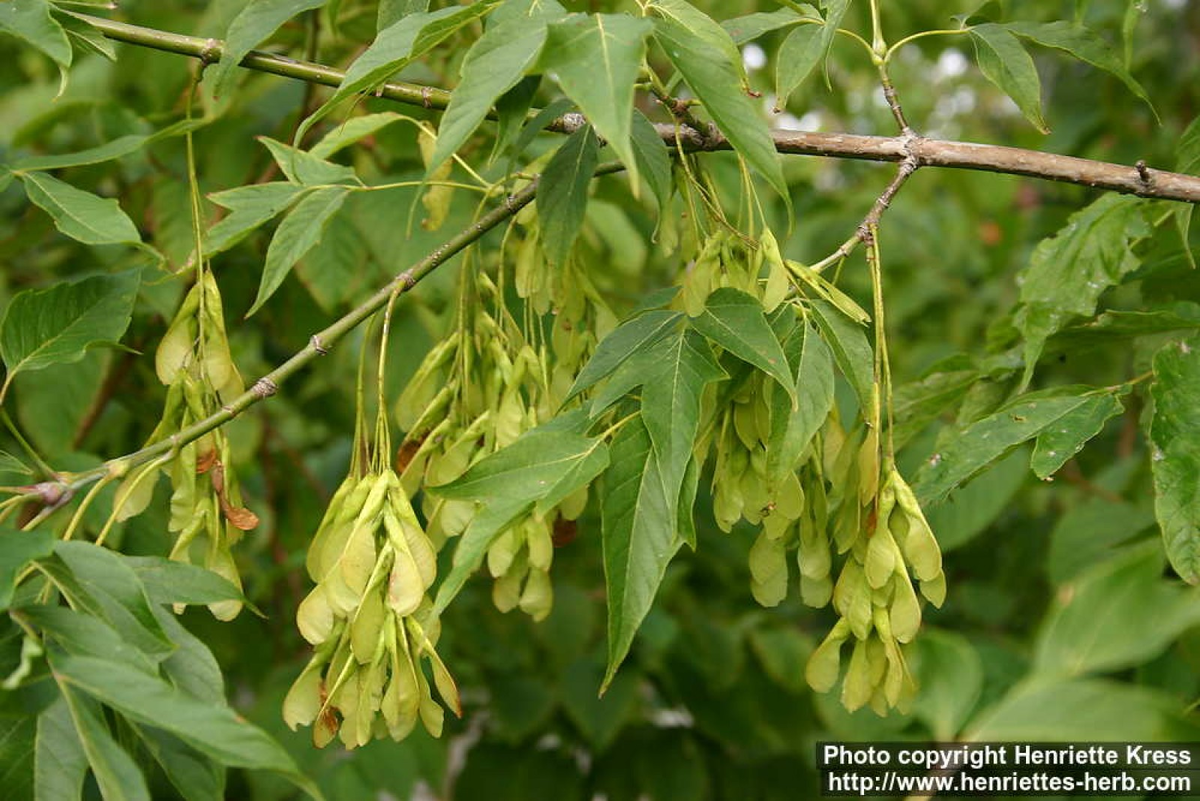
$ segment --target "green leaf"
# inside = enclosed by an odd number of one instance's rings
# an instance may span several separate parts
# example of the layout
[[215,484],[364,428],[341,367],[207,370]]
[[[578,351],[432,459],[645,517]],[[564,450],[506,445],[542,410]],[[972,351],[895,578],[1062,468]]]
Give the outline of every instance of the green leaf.
[[26,480],[34,476],[34,471],[20,459],[12,454],[5,451],[0,451],[0,483],[7,485],[26,483]]
[[[345,99],[380,85],[390,76],[446,39],[465,25],[487,13],[494,7],[495,2],[477,2],[464,6],[453,5],[433,12],[419,10],[396,17],[387,27],[381,27],[375,40],[349,67],[340,85],[333,95],[302,123],[297,130],[295,141],[300,142],[309,128]],[[380,8],[380,21],[385,21],[384,9]]]
[[959,634],[943,630],[924,628],[914,644],[917,654],[913,667],[913,673],[921,689],[913,703],[913,715],[927,725],[936,742],[953,742],[979,700],[984,684],[984,672],[982,660],[969,641]]
[[1046,23],[1026,22],[1009,23],[1004,26],[1017,35],[1032,40],[1043,46],[1059,50],[1109,73],[1120,80],[1132,93],[1144,102],[1157,117],[1157,113],[1146,91],[1128,71],[1115,51],[1099,36],[1084,26],[1064,21]]
[[772,377],[786,390],[793,401],[796,397],[796,387],[785,355],[768,322],[760,302],[748,293],[728,287],[722,287],[709,294],[704,311],[689,322],[696,330],[741,360],[758,368]]
[[61,283],[44,290],[27,290],[16,295],[10,303],[0,324],[0,353],[8,370],[5,386],[19,373],[79,361],[91,346],[118,342],[128,326],[140,283],[140,270],[132,270],[112,275],[101,275],[70,283]]
[[633,714],[639,699],[639,683],[633,676],[620,676],[607,687],[603,698],[598,698],[596,692],[597,683],[601,677],[601,665],[589,658],[584,657],[571,664],[564,673],[562,681],[562,705],[567,715],[578,727],[586,742],[599,753],[611,745]]
[[662,310],[650,310],[625,321],[600,341],[591,357],[580,372],[567,395],[566,400],[590,388],[613,373],[623,362],[635,354],[653,346],[669,334],[683,317],[681,312]]
[[50,654],[51,667],[64,692],[78,690],[113,708],[132,720],[170,732],[205,754],[229,766],[269,770],[279,773],[310,793],[316,794],[309,781],[304,778],[287,752],[264,732],[243,719],[227,706],[217,705],[187,696],[164,681],[136,671],[129,671],[122,664],[100,658]]
[[52,6],[44,0],[11,0],[0,5],[0,30],[22,39],[47,55],[63,68],[70,66],[72,59],[72,50],[66,34],[62,27],[51,15]]
[[826,52],[824,39],[825,25],[802,24],[792,30],[780,45],[776,59],[776,93],[775,110],[781,110],[786,107],[790,95],[803,83]]
[[1020,42],[1004,25],[988,23],[971,27],[969,31],[975,46],[978,64],[984,76],[1004,92],[1013,100],[1029,122],[1042,133],[1050,133],[1042,113],[1040,80],[1034,62]]
[[510,445],[480,460],[454,481],[427,489],[434,494],[453,499],[483,501],[482,505],[463,535],[455,551],[451,570],[441,584],[434,607],[443,611],[468,578],[478,567],[495,537],[540,503],[555,505],[601,473],[609,464],[609,450],[602,439],[589,437],[567,429],[577,416],[569,414],[567,422],[561,417],[525,433]]
[[395,112],[381,112],[353,117],[338,125],[307,151],[313,156],[320,159],[327,159],[341,150],[375,133],[387,126],[407,118]]
[[397,22],[409,14],[428,12],[429,0],[379,0],[376,27],[381,31]]
[[[821,44],[822,60],[827,59],[838,29],[850,5],[850,0],[821,0],[821,6],[826,10],[826,16],[821,31]],[[827,88],[830,87],[827,68],[826,71],[826,80]]]
[[666,209],[670,199],[672,188],[672,167],[670,153],[665,143],[652,124],[641,111],[634,109],[631,130],[631,146],[638,165],[640,175],[646,180],[656,201],[660,213]]
[[88,769],[88,759],[75,728],[66,698],[61,695],[37,717],[37,730],[35,750],[35,769],[34,773],[35,801],[57,801],[80,798]]
[[875,409],[879,401],[874,381],[874,354],[863,328],[848,318],[831,303],[818,299],[813,299],[808,302],[813,315],[813,320],[831,349],[840,370],[847,380],[859,401],[860,412],[864,419],[873,419]]
[[1115,395],[1103,394],[1092,398],[1085,404],[1063,416],[1055,424],[1038,435],[1030,466],[1039,478],[1045,479],[1060,469],[1065,462],[1079,452],[1089,440],[1099,434],[1106,422],[1124,411],[1123,405]]
[[65,685],[63,677],[56,675],[62,697],[67,705],[77,733],[101,793],[105,801],[150,801],[150,796],[141,771],[131,757],[118,744],[110,733],[101,709],[93,702],[76,693],[71,687]]
[[728,33],[709,17],[683,0],[655,0],[654,9],[663,17],[656,23],[655,37],[673,64],[677,68],[722,132],[749,166],[765,177],[772,188],[789,204],[790,198],[780,162],[761,110],[746,93],[748,85],[740,53]]
[[766,479],[769,486],[776,486],[786,475],[794,470],[797,461],[827,417],[833,406],[834,396],[834,373],[830,350],[814,328],[805,323],[795,329],[795,333],[784,343],[790,368],[795,370],[796,403],[794,407],[788,398],[776,389],[770,396],[770,431],[767,446],[767,470]]
[[[1176,147],[1176,172],[1193,175],[1200,173],[1200,115],[1188,125],[1181,135]],[[1182,203],[1175,207],[1175,220],[1180,234],[1184,252],[1192,268],[1197,268],[1195,257],[1190,246],[1190,226],[1196,204]]]
[[1196,400],[1200,395],[1200,335],[1168,344],[1158,351],[1153,362],[1155,380],[1151,390],[1155,403],[1150,435],[1153,448],[1151,458],[1155,489],[1155,510],[1171,565],[1182,578],[1192,584],[1200,583],[1200,412]]
[[106,617],[124,638],[152,657],[164,657],[175,648],[159,623],[152,609],[144,587],[134,571],[121,555],[87,542],[61,541],[55,546],[56,553],[86,590],[103,610]]
[[554,487],[563,474],[579,463],[594,465],[607,461],[607,449],[602,440],[554,428],[552,422],[528,431],[510,445],[473,464],[462,476],[448,483],[427,488],[432,492],[446,498],[467,500],[527,498],[532,501],[542,497]]
[[177,648],[161,665],[164,676],[176,687],[187,695],[219,705],[225,703],[225,686],[220,667],[215,657],[204,642],[187,630],[172,611],[159,606],[155,611],[160,623]]
[[119,158],[139,150],[156,141],[187,133],[203,126],[204,122],[200,120],[183,120],[151,134],[135,134],[125,135],[99,146],[71,153],[27,156],[15,160],[7,164],[10,169],[23,171],[49,170],[96,164]]
[[1063,387],[1045,392],[1031,393],[1019,397],[1000,410],[968,426],[949,437],[946,446],[921,468],[914,483],[914,489],[923,504],[940,502],[956,487],[1018,445],[1061,423],[1078,409],[1094,407],[1097,397],[1108,394],[1085,387]]
[[49,556],[53,552],[56,538],[48,532],[40,530],[23,532],[4,527],[0,531],[0,610],[7,609],[13,598],[16,578],[29,562]]
[[707,341],[692,330],[682,329],[665,339],[660,347],[655,347],[653,363],[645,365],[645,381],[640,415],[653,445],[668,507],[668,518],[675,521],[680,517],[679,501],[700,424],[701,397],[707,384],[729,377],[717,362]]
[[168,779],[185,801],[221,801],[226,798],[225,789],[225,769],[176,737],[153,728],[133,725],[147,750],[162,768]]
[[605,473],[601,505],[603,549],[608,611],[608,663],[601,691],[608,687],[628,652],[638,628],[648,612],[670,561],[681,545],[681,539],[676,532],[676,519],[670,514],[671,502],[665,493],[663,479],[649,433],[639,417],[627,422],[614,439],[611,450],[612,464]]
[[1092,315],[1102,291],[1118,283],[1141,263],[1131,250],[1134,241],[1150,234],[1143,216],[1144,200],[1130,196],[1107,194],[1070,217],[1068,224],[1055,235],[1040,242],[1031,256],[1029,264],[1019,278],[1021,303],[1014,321],[1025,337],[1025,370],[1022,387],[1028,385],[1047,338],[1062,328],[1076,316]]
[[591,127],[585,126],[569,136],[550,160],[539,179],[536,199],[543,250],[552,266],[562,265],[574,244],[583,222],[587,206],[589,185],[598,161],[598,144]]
[[1107,311],[1089,322],[1062,329],[1046,342],[1046,352],[1050,354],[1061,353],[1074,354],[1088,348],[1120,345],[1138,337],[1180,331],[1194,331],[1200,328],[1200,305],[1182,300],[1166,308],[1147,312],[1125,311]]
[[599,137],[603,138],[629,170],[631,184],[638,186],[639,166],[631,141],[632,112],[634,104],[634,85],[638,78],[646,48],[646,38],[654,27],[650,21],[623,14],[577,14],[549,26],[540,66],[542,71],[555,75],[565,94],[577,104]]
[[325,187],[314,190],[292,208],[279,225],[269,245],[258,294],[246,317],[253,315],[280,286],[297,261],[318,244],[330,219],[341,208],[350,190],[344,187]]
[[936,534],[939,547],[943,554],[966,544],[983,532],[1009,508],[1015,496],[1028,479],[1029,456],[1023,449],[1017,449],[996,462],[984,472],[964,484],[943,502],[924,511],[929,524]]
[[58,644],[65,652],[78,655],[99,657],[119,661],[130,669],[135,669],[156,676],[156,664],[148,656],[122,637],[118,631],[101,617],[72,609],[66,606],[35,605],[22,608],[14,616],[41,630],[46,638]]
[[898,449],[966,395],[968,391],[981,376],[976,369],[953,369],[962,365],[948,365],[946,369],[931,368],[931,372],[919,380],[898,386],[894,389],[893,408],[894,425],[893,436]]
[[1069,679],[1060,681],[1027,681],[1012,689],[1003,699],[975,718],[963,742],[1053,741],[1168,741],[1176,739],[1172,734],[1179,704],[1175,698],[1162,692],[1124,682],[1096,679]]
[[[497,120],[495,141],[487,163],[492,164],[502,155],[507,153],[521,132],[529,117],[534,99],[541,84],[541,76],[527,76],[518,82],[514,87],[503,94],[495,103],[495,111]],[[565,101],[564,97],[558,100]]]
[[693,456],[688,463],[679,497],[677,513],[677,527],[681,538],[694,552],[697,548],[697,535],[694,514],[694,510],[698,489],[701,467],[699,461]]
[[198,566],[153,556],[143,557],[126,556],[122,559],[134,572],[144,587],[151,602],[155,604],[185,604],[204,605],[229,600],[246,601],[242,591],[228,580],[210,570]]
[[42,172],[26,172],[19,175],[24,185],[29,200],[51,216],[57,229],[65,235],[85,244],[136,244],[141,241],[137,229],[115,199],[103,198],[70,185]]
[[1053,584],[1061,585],[1073,579],[1089,567],[1110,558],[1122,542],[1129,540],[1156,523],[1153,512],[1123,501],[1116,501],[1101,497],[1093,497],[1067,510],[1059,519],[1050,535],[1050,545],[1045,564],[1048,577]]
[[251,50],[274,33],[286,22],[298,14],[322,7],[326,0],[250,0],[233,19],[225,33],[225,44],[220,61],[208,69],[205,77],[212,82],[212,97],[219,97],[227,87],[234,70]]
[[[57,20],[68,34],[69,41],[84,52],[92,51],[99,54],[112,62],[117,61],[115,42],[107,38],[100,30],[80,16],[72,12],[66,12],[58,16]],[[65,11],[59,7],[60,12]]]
[[510,499],[490,499],[478,509],[467,528],[463,533],[455,550],[451,569],[442,581],[434,602],[435,615],[443,612],[459,593],[469,577],[479,569],[488,550],[497,537],[533,509],[536,501],[523,497]]
[[1099,672],[1109,672],[1143,664],[1165,650],[1182,632],[1200,621],[1200,590],[1184,587],[1162,577],[1162,550],[1157,542],[1147,542],[1093,567],[1067,585],[1058,595],[1039,634],[1034,654],[1034,671],[1051,676],[1076,676]]
[[204,245],[205,253],[210,256],[224,251],[239,243],[251,232],[290,206],[294,200],[304,192],[303,188],[291,182],[271,182],[240,187],[209,195],[208,199],[229,210],[229,214],[207,231]]
[[360,295],[364,286],[374,280],[374,270],[363,268],[372,264],[370,248],[355,220],[354,206],[345,213],[335,215],[329,222],[320,242],[310,250],[295,268],[297,276],[320,307],[327,312],[332,313]]
[[27,714],[0,716],[0,777],[6,794],[14,798],[44,800],[36,797],[36,791],[34,787],[37,720],[34,716]]
[[547,37],[547,21],[541,17],[534,19],[520,18],[490,26],[464,57],[460,73],[460,82],[452,92],[448,106],[440,124],[436,146],[427,168],[431,174],[465,143],[500,97],[518,84],[539,57]]
[[[805,17],[790,8],[785,7],[769,12],[757,12],[721,21],[721,26],[728,32],[735,44],[740,46],[750,42],[772,31],[798,23]],[[813,18],[818,16],[813,8]]]
[[349,183],[358,183],[357,176],[352,168],[327,161],[312,154],[277,141],[268,137],[263,136],[257,138],[271,153],[273,158],[291,183],[308,186]]

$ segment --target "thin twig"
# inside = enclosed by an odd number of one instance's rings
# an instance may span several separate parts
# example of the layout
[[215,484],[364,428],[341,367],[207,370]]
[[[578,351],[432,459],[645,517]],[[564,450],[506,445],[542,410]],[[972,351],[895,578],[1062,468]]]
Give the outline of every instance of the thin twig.
[[[69,488],[73,490],[107,475],[122,475],[132,468],[156,458],[165,457],[178,448],[225,424],[258,402],[274,395],[282,384],[312,361],[325,353],[350,331],[387,304],[394,295],[404,294],[444,263],[536,199],[537,180],[505,198],[504,202],[452,237],[412,267],[400,273],[361,304],[310,338],[309,344],[255,382],[251,388],[213,414],[179,431],[167,438],[128,455],[109,460],[99,467],[70,476]],[[625,169],[620,163],[610,162],[597,167],[595,175],[609,174]]]
[[[897,162],[913,157],[919,166],[969,169],[1017,175],[1076,184],[1146,197],[1200,203],[1200,176],[1123,165],[1018,148],[908,136],[886,137],[853,134],[776,130],[771,135],[779,153]],[[186,36],[81,14],[77,15],[114,40],[202,59],[211,59],[224,45],[216,40]],[[242,60],[241,67],[328,86],[339,86],[346,73],[329,67],[254,50]],[[446,109],[451,93],[439,88],[392,81],[381,86],[376,96],[429,109]],[[685,149],[709,151],[734,149],[721,133],[701,131],[669,124],[656,124],[656,130],[666,143],[675,144],[677,132]],[[568,114],[551,121],[545,130],[570,134],[587,122],[580,114]]]
[[874,202],[870,210],[857,227],[854,234],[844,242],[831,254],[812,266],[813,270],[819,272],[849,256],[858,245],[867,241],[871,236],[871,231],[878,226],[883,214],[887,210],[898,191],[919,166],[915,158],[902,160],[896,175]]

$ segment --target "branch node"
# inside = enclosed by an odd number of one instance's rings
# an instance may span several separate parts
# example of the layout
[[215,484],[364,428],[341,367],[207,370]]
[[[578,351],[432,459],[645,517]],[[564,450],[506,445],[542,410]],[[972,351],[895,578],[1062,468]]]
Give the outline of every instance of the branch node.
[[209,38],[205,42],[199,56],[201,63],[206,66],[220,61],[222,53],[222,41],[214,38]]
[[[396,280],[400,282],[403,286],[403,292],[411,289],[416,283],[416,279],[411,269],[405,271],[398,275]],[[430,256],[430,263],[435,266],[440,262],[442,255],[442,249],[440,248]]]
[[268,377],[263,377],[258,380],[251,389],[252,393],[260,399],[264,399],[272,396],[276,394],[278,390],[276,383]]
[[1154,183],[1151,171],[1145,160],[1139,159],[1134,166],[1140,183],[1147,188],[1151,187]]
[[421,86],[421,97],[424,108],[428,109],[432,108],[431,98],[432,92],[432,87],[428,85]]
[[230,404],[225,404],[221,406],[221,410],[227,413],[232,417],[237,417],[237,412],[234,407]]
[[329,353],[328,349],[323,344],[320,338],[317,334],[313,334],[310,339],[310,345],[317,354],[323,356]]

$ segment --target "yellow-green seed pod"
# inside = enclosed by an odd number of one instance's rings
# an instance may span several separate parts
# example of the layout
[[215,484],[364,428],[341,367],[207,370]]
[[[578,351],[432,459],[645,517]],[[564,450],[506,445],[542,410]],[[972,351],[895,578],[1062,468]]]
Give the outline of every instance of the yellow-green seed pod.
[[795,532],[795,526],[792,521],[778,512],[777,507],[764,514],[762,519],[763,531],[768,538],[786,543],[792,539]]
[[325,663],[323,658],[314,656],[288,691],[282,706],[283,719],[293,732],[300,726],[311,725],[317,717],[322,705],[322,669]]
[[559,505],[558,510],[563,519],[568,520],[576,520],[582,513],[586,507],[589,494],[588,486],[585,485],[574,492],[562,501]]
[[941,571],[941,554],[935,537],[912,490],[897,472],[894,477],[897,505],[906,513],[908,525],[907,535],[902,546],[905,556],[913,567],[914,576],[923,581],[934,580]]
[[814,691],[823,693],[831,690],[838,678],[840,671],[840,653],[842,645],[850,634],[848,624],[840,619],[830,632],[810,657],[806,665],[805,674],[806,681]]
[[803,514],[805,507],[805,494],[796,472],[789,472],[775,492],[774,500],[775,504],[774,513],[782,516],[791,521],[798,520]]
[[351,621],[350,629],[351,639],[351,649],[356,659],[361,665],[373,661],[381,644],[388,612],[385,606],[382,592],[373,588],[365,594],[359,607]]
[[889,531],[883,525],[878,525],[868,542],[864,570],[868,583],[873,589],[880,589],[889,581],[896,570],[897,549]]
[[552,609],[553,599],[553,589],[548,572],[531,566],[528,573],[519,601],[519,605],[522,611],[529,615],[534,621],[539,622],[547,617]]
[[883,683],[888,667],[886,649],[880,637],[873,635],[866,640],[867,661],[870,669],[870,679],[872,687],[878,687]]
[[422,723],[432,737],[437,738],[441,736],[444,722],[444,712],[441,706],[436,703],[432,696],[429,685],[422,671],[418,671],[417,676],[421,695],[420,696],[419,712]]
[[780,539],[771,539],[765,531],[760,533],[749,553],[749,566],[752,579],[751,590],[757,602],[764,607],[775,607],[786,597],[789,577],[784,542]]
[[940,608],[944,602],[946,595],[946,583],[944,573],[940,573],[932,579],[919,582],[922,595],[936,607]]
[[394,613],[402,617],[412,614],[418,607],[424,594],[424,585],[417,567],[409,551],[395,551],[395,556],[388,582],[387,603]]
[[858,488],[858,499],[861,506],[868,507],[875,498],[879,490],[880,483],[879,479],[880,469],[879,437],[878,430],[874,428],[868,428],[866,435],[859,449],[857,463],[859,475]]
[[410,734],[418,719],[420,698],[414,662],[409,650],[406,635],[402,630],[398,633],[399,621],[394,619],[387,624],[385,632],[385,643],[390,665],[390,679],[381,701],[381,712],[388,726],[389,734],[397,741]]
[[918,631],[921,620],[920,606],[911,582],[905,574],[898,570],[894,578],[894,595],[889,610],[890,625],[892,634],[899,642],[906,643],[912,641]]
[[525,559],[520,559],[513,564],[506,573],[495,580],[492,593],[494,606],[502,613],[506,613],[517,607],[521,597],[521,592],[528,567]]
[[551,527],[549,523],[530,514],[523,525],[528,556],[530,566],[543,572],[548,571],[553,561],[554,549]]
[[800,581],[801,598],[803,603],[812,608],[823,608],[830,602],[834,586],[831,578],[827,575],[817,578],[812,578],[802,575]]
[[370,524],[356,526],[347,541],[346,548],[334,569],[346,588],[356,600],[361,598],[372,573],[377,559],[374,526]]
[[759,443],[758,426],[756,418],[755,402],[735,403],[733,410],[734,429],[743,446],[749,451],[757,447]]
[[520,528],[514,524],[497,536],[487,551],[487,563],[489,572],[495,579],[503,576],[508,572],[524,542],[520,535]]
[[770,231],[766,230],[761,240],[761,252],[768,271],[767,277],[762,294],[762,303],[765,311],[769,313],[775,310],[786,298],[791,286],[788,270],[780,254],[777,242]]
[[856,639],[843,682],[841,699],[844,707],[851,712],[855,711],[868,703],[874,690],[871,668],[868,659],[868,649],[865,639]]
[[334,629],[335,617],[327,599],[322,585],[317,585],[305,598],[297,608],[297,625],[300,632],[306,641],[314,645],[320,645],[329,639]]
[[[205,567],[228,581],[241,591],[242,585],[239,573],[234,559],[227,543],[224,539],[216,539],[209,551],[209,556],[206,562]],[[242,601],[234,599],[211,603],[207,605],[210,612],[217,620],[230,621],[237,617],[243,607]]]
[[180,376],[193,362],[199,334],[199,325],[196,316],[202,291],[201,284],[197,283],[187,293],[179,310],[159,344],[155,356],[155,365],[156,373],[161,383],[168,386],[174,384]]
[[475,506],[474,501],[453,499],[444,499],[440,508],[439,519],[442,532],[448,537],[455,537],[461,535],[467,528],[475,515]]

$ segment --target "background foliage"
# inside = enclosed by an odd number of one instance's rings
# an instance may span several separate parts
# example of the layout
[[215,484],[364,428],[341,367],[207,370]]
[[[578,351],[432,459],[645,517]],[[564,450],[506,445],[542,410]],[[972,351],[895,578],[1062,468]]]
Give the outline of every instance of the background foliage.
[[[62,593],[139,641],[113,643],[76,613],[20,611],[42,587],[24,581],[0,630],[0,674],[10,676],[0,711],[0,771],[16,797],[32,796],[35,767],[60,758],[67,784],[41,797],[131,797],[141,769],[153,797],[295,798],[309,780],[330,798],[397,797],[494,798],[796,798],[797,787],[814,786],[813,744],[820,739],[1200,739],[1193,704],[1200,695],[1200,597],[1176,573],[1196,581],[1197,369],[1185,356],[1200,343],[1200,290],[1184,207],[984,172],[921,169],[904,187],[881,224],[900,469],[911,478],[926,466],[927,515],[943,549],[948,598],[940,611],[929,607],[909,660],[920,690],[908,713],[845,712],[833,695],[807,689],[804,664],[835,618],[791,596],[773,610],[755,604],[746,559],[756,535],[745,522],[724,535],[711,516],[709,471],[700,482],[695,552],[685,548],[671,563],[624,665],[598,700],[607,661],[601,521],[596,495],[553,558],[554,608],[543,622],[494,610],[489,579],[473,578],[443,615],[439,653],[454,670],[466,712],[436,741],[419,730],[403,742],[314,750],[308,730],[288,731],[280,703],[309,654],[292,621],[309,588],[305,549],[351,455],[360,331],[226,428],[245,503],[261,520],[235,549],[250,610],[225,623],[195,605],[176,619],[163,603],[206,603],[238,597],[207,573],[153,559],[171,552],[167,485],[161,481],[144,513],[112,527],[106,542],[133,561],[33,534],[0,550],[0,595],[29,559],[39,559]],[[58,470],[82,471],[139,448],[159,423],[166,394],[152,358],[187,288],[172,277],[194,252],[184,129],[194,128],[195,170],[208,226],[224,215],[221,191],[285,178],[272,154],[333,91],[219,64],[208,67],[190,124],[182,124],[197,64],[177,55],[109,42],[56,11],[70,38],[0,36],[0,308],[5,307],[6,410],[34,450]],[[1106,71],[1025,38],[1037,85],[1002,28],[914,40],[890,64],[909,121],[923,134],[1197,172],[1200,71],[1200,7],[1166,0],[972,3],[913,0],[883,9],[888,38],[956,26],[954,15],[1005,22],[1080,21],[1113,45],[1118,70]],[[478,197],[406,186],[368,193],[321,189],[327,209],[225,239],[214,261],[234,363],[246,378],[259,376],[307,345],[310,337],[471,221]],[[619,175],[594,180],[575,250],[616,320],[681,273],[679,198],[660,216],[656,196]],[[757,109],[781,127],[891,134],[895,126],[863,49],[834,37],[827,63],[797,77],[787,29],[769,31],[742,49]],[[893,174],[890,166],[790,155],[780,162],[795,220],[765,180],[758,194],[786,257],[813,264],[849,237]],[[241,31],[242,44],[345,67],[374,39],[380,17],[400,19],[406,2],[288,2],[279,31]],[[395,308],[386,397],[396,400],[427,351],[452,328],[460,270],[452,265],[435,272]],[[421,181],[427,165],[414,125],[382,125],[329,157],[373,185]],[[126,2],[119,14],[142,25],[237,43],[242,0]],[[401,79],[447,87],[470,80],[468,49],[483,29],[472,21],[404,70]],[[1025,382],[1093,435],[1077,456],[1027,422],[1029,409],[994,410]],[[332,109],[303,139],[306,147],[372,113],[397,112],[437,125],[439,112],[368,97]],[[46,309],[89,310],[88,334],[48,355],[14,333],[56,328]],[[742,180],[733,153],[700,157],[733,216]],[[838,285],[869,310],[871,279],[860,254],[842,268]],[[497,128],[463,126],[463,158],[482,170]],[[4,435],[3,484],[29,483],[29,461],[11,433]],[[105,528],[114,490],[107,486],[82,518],[74,539],[94,538]],[[780,7],[750,1],[694,4],[720,21]],[[547,133],[522,140],[518,167],[547,156],[564,139]],[[38,3],[0,3],[0,30],[20,33]],[[868,3],[821,5],[869,38]],[[638,12],[632,1],[566,2],[572,12]],[[549,79],[528,87],[535,108],[563,94]],[[1137,382],[1092,401],[1062,387],[1112,387]],[[856,405],[850,384],[838,381],[837,402],[848,420]],[[541,225],[551,260],[555,225],[573,226],[543,211]],[[147,673],[113,674],[113,665],[149,659]],[[1172,563],[1168,569],[1156,514],[1155,480]],[[23,633],[45,631],[50,666]],[[1121,80],[1125,70],[1147,89],[1153,109]],[[56,293],[31,312],[28,288]],[[670,119],[649,98],[637,103],[656,120]],[[43,529],[61,532],[71,514],[60,511]],[[663,51],[650,50],[653,67],[670,75]],[[569,90],[573,67],[565,58],[557,80]],[[989,450],[976,423],[1004,442]],[[221,698],[262,730],[241,726]],[[507,166],[500,158],[484,174],[496,181]],[[778,82],[799,86],[778,102]],[[83,347],[119,337],[124,347]],[[481,253],[501,246],[499,228]],[[1165,457],[1179,474],[1153,469]]]

